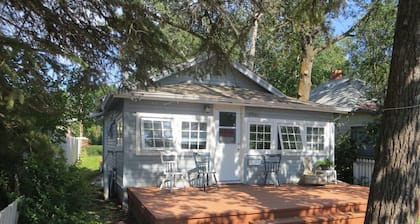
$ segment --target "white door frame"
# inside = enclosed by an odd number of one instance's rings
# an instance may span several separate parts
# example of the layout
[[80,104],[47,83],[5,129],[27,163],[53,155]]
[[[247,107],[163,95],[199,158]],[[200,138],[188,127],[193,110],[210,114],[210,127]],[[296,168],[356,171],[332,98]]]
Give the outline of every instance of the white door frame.
[[[218,180],[223,183],[240,183],[243,178],[243,149],[242,145],[243,139],[242,135],[244,134],[243,129],[243,108],[238,106],[224,105],[214,105],[214,110],[215,134],[214,168],[215,168]],[[236,142],[232,144],[219,143],[219,112],[236,112]],[[229,165],[229,161],[234,161],[231,168],[233,172],[229,174],[225,169]],[[229,155],[225,155],[226,152],[234,152],[234,154]]]

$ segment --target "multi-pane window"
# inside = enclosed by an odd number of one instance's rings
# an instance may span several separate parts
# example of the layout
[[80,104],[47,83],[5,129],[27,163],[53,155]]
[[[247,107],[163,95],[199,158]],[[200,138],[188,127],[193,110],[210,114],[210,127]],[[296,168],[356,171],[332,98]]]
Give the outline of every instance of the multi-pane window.
[[291,150],[302,150],[303,148],[301,133],[300,128],[296,126],[279,126],[279,136],[281,140],[283,147],[281,147],[282,149]]
[[306,139],[307,149],[310,150],[323,150],[324,148],[324,128],[318,127],[307,127],[306,130]]
[[249,148],[252,150],[270,150],[271,148],[271,125],[263,124],[251,124],[249,127]]
[[154,149],[166,149],[174,147],[173,143],[172,126],[170,121],[160,120],[143,120],[143,139],[145,148]]
[[181,129],[182,134],[181,147],[183,149],[205,149],[206,147],[207,131],[207,124],[203,122],[182,122],[182,131]]

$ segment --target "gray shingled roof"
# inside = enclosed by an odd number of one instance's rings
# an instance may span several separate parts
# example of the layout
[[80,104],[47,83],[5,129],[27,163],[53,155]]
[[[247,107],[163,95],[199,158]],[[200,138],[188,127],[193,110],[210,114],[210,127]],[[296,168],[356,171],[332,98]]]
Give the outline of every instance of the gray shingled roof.
[[198,84],[192,84],[182,83],[184,84],[166,85],[146,90],[121,92],[112,96],[114,98],[126,98],[134,100],[146,100],[169,101],[216,104],[225,104],[240,105],[254,107],[259,107],[285,109],[308,111],[314,111],[332,113],[343,113],[332,106],[322,105],[311,102],[303,102],[291,97],[283,96],[277,96],[273,94],[242,88],[223,86],[217,86]]
[[333,80],[327,82],[320,85],[316,88],[311,91],[310,100],[317,103],[326,105],[335,106],[339,108],[349,112],[360,111],[375,111],[376,109],[375,99],[370,97],[371,89],[368,84],[364,81],[357,79],[345,78]]

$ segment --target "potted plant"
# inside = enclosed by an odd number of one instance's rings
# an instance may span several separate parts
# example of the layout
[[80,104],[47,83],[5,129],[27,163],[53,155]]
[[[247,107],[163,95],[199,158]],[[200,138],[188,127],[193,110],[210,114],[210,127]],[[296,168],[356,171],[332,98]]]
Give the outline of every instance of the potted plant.
[[327,158],[326,159],[320,160],[317,161],[315,165],[316,169],[327,170],[332,169],[334,166],[334,162]]

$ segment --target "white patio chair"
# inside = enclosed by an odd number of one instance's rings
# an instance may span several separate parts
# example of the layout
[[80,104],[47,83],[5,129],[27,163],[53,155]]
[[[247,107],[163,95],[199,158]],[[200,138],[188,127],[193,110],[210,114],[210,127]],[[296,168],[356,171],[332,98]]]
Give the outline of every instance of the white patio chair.
[[182,180],[184,189],[186,189],[186,182],[187,184],[186,176],[187,176],[186,172],[183,172],[178,169],[178,154],[175,152],[161,152],[161,160],[163,167],[164,178],[163,179],[161,184],[160,189],[166,188],[170,190],[171,191],[176,187],[176,183],[178,180]]

